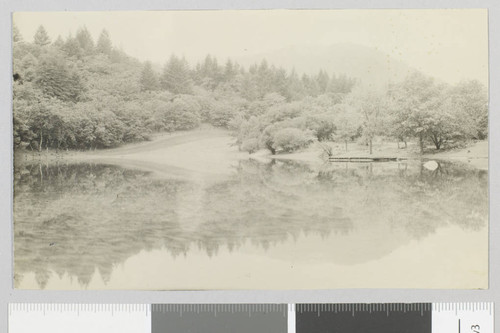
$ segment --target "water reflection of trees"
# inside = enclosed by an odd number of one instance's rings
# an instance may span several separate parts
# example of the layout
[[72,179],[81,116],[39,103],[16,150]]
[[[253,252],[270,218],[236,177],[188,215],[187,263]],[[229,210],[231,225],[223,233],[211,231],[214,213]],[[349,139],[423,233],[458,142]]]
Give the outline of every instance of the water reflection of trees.
[[[395,225],[404,227],[415,236],[421,236],[432,232],[441,225],[448,223],[456,224],[465,228],[476,229],[483,227],[486,223],[488,218],[488,172],[468,167],[462,163],[440,162],[437,170],[426,170],[421,162],[406,162],[404,163],[392,163],[359,165],[349,164],[342,177],[337,176],[340,170],[332,170],[323,171],[322,179],[326,184],[329,177],[336,182],[347,182],[346,186],[351,189],[356,186],[360,187],[358,198],[365,197],[364,203],[369,205],[363,205],[359,208],[368,212],[374,212],[382,210],[392,214],[391,220]],[[381,223],[388,222],[381,219]]]
[[[246,177],[256,173],[255,179],[248,181],[245,186],[259,192],[259,196],[267,192],[266,204],[280,206],[287,204],[294,209],[293,216],[301,222],[304,228],[318,230],[327,225],[329,231],[349,230],[342,227],[361,228],[371,225],[385,225],[389,223],[395,228],[403,228],[415,238],[422,237],[433,232],[439,227],[446,224],[456,224],[465,228],[476,229],[483,227],[488,219],[488,172],[471,168],[461,163],[440,162],[438,168],[433,171],[425,169],[420,161],[400,163],[334,163],[326,164],[318,170],[295,162],[276,162],[263,166],[256,163],[252,166],[248,162],[245,171],[238,173]],[[259,182],[264,186],[253,185]]]
[[[423,237],[450,222],[466,228],[478,229],[486,224],[488,212],[487,172],[470,169],[458,164],[442,163],[435,172],[423,168],[421,163],[345,164],[329,164],[319,168],[293,162],[276,161],[269,163],[242,161],[237,168],[235,175],[225,181],[200,183],[184,180],[155,178],[143,171],[125,169],[110,165],[80,164],[30,165],[16,168],[14,176],[14,216],[15,278],[18,282],[27,272],[34,272],[41,288],[49,281],[51,271],[76,277],[81,285],[88,285],[96,268],[105,281],[109,280],[114,266],[142,250],[164,248],[173,256],[186,255],[191,247],[195,246],[212,256],[217,254],[222,246],[233,252],[247,242],[266,249],[291,239],[296,239],[303,233],[316,233],[326,238],[331,233],[349,234],[360,228],[402,228],[415,238]],[[190,221],[182,218],[180,209],[190,209],[190,200],[196,200],[197,209],[190,213],[189,218],[199,222],[190,226]]]

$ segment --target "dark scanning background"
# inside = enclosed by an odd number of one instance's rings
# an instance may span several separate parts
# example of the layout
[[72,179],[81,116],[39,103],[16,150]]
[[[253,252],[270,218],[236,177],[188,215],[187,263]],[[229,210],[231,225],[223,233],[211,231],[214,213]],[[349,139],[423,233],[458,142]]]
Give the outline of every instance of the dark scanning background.
[[152,333],[287,333],[287,305],[283,304],[251,304],[234,305],[212,304],[210,305],[172,305],[168,306],[156,305],[152,305]]
[[298,304],[296,307],[296,333],[401,333],[431,333],[432,307],[430,303],[423,303],[421,304],[305,304]]

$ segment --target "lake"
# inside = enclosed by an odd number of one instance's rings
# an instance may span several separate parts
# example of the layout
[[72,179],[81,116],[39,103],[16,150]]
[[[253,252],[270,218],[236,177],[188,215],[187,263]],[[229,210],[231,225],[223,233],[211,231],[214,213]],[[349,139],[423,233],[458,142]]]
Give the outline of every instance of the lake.
[[195,172],[176,172],[166,167],[162,172],[132,164],[91,161],[25,164],[14,169],[14,284],[16,288],[35,289],[301,289],[364,287],[408,288],[488,288],[488,171],[478,170],[461,163],[441,162],[436,170],[427,170],[422,161],[375,163],[326,163],[322,165],[281,160],[254,160],[246,158],[235,161],[226,174],[215,177]]

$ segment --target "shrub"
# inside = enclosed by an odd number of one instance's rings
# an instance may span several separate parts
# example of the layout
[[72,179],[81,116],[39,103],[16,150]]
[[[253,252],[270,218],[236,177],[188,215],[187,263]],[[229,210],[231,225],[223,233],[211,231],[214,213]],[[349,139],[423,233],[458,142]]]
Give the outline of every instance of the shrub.
[[255,152],[259,149],[259,140],[255,138],[250,138],[245,140],[242,142],[240,150],[248,152],[251,154]]
[[308,116],[306,120],[306,127],[313,132],[318,141],[328,141],[333,139],[333,136],[336,129],[333,118],[332,116],[324,115],[315,115],[313,116]]
[[310,132],[303,131],[299,129],[295,128],[285,128],[277,131],[274,135],[274,146],[276,149],[280,149],[286,152],[292,152],[298,149],[306,147],[312,142],[313,142],[313,138]]
[[217,127],[222,127],[227,128],[232,119],[236,116],[237,112],[236,108],[221,102],[216,103],[211,111],[209,120],[211,124]]

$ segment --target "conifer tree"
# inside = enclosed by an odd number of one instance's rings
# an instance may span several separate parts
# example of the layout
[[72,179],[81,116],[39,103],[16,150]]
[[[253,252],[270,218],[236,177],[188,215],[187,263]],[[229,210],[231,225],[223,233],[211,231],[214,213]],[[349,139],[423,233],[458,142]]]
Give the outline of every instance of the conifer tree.
[[63,48],[64,46],[64,41],[60,35],[59,35],[57,39],[54,41],[53,45],[59,48]]
[[164,68],[160,80],[162,88],[171,92],[175,94],[190,94],[192,90],[192,84],[188,64],[185,58],[181,59],[174,55],[172,55],[167,63]]
[[50,44],[51,42],[50,38],[47,33],[45,29],[41,24],[34,35],[34,43],[40,46],[44,46]]
[[67,55],[71,57],[75,57],[79,59],[83,56],[83,51],[78,42],[75,38],[70,35],[69,35],[66,40],[63,46],[63,50],[67,53]]
[[110,55],[112,50],[112,43],[109,34],[107,30],[103,29],[98,39],[96,48],[97,52],[105,54]]
[[224,79],[225,81],[229,81],[233,79],[236,76],[237,72],[236,67],[230,59],[228,59],[225,65],[224,70]]
[[75,38],[77,41],[80,47],[84,52],[84,53],[88,55],[93,53],[94,49],[94,42],[90,33],[85,26],[77,31]]
[[316,78],[318,89],[320,94],[322,94],[326,92],[328,88],[329,84],[329,77],[327,73],[323,70],[320,70]]
[[14,43],[18,43],[23,41],[23,38],[19,30],[15,24],[13,24],[12,29],[12,40]]
[[159,81],[157,75],[153,70],[151,62],[147,61],[144,65],[143,69],[141,73],[140,82],[142,92],[143,91],[153,91],[158,89],[159,87]]

